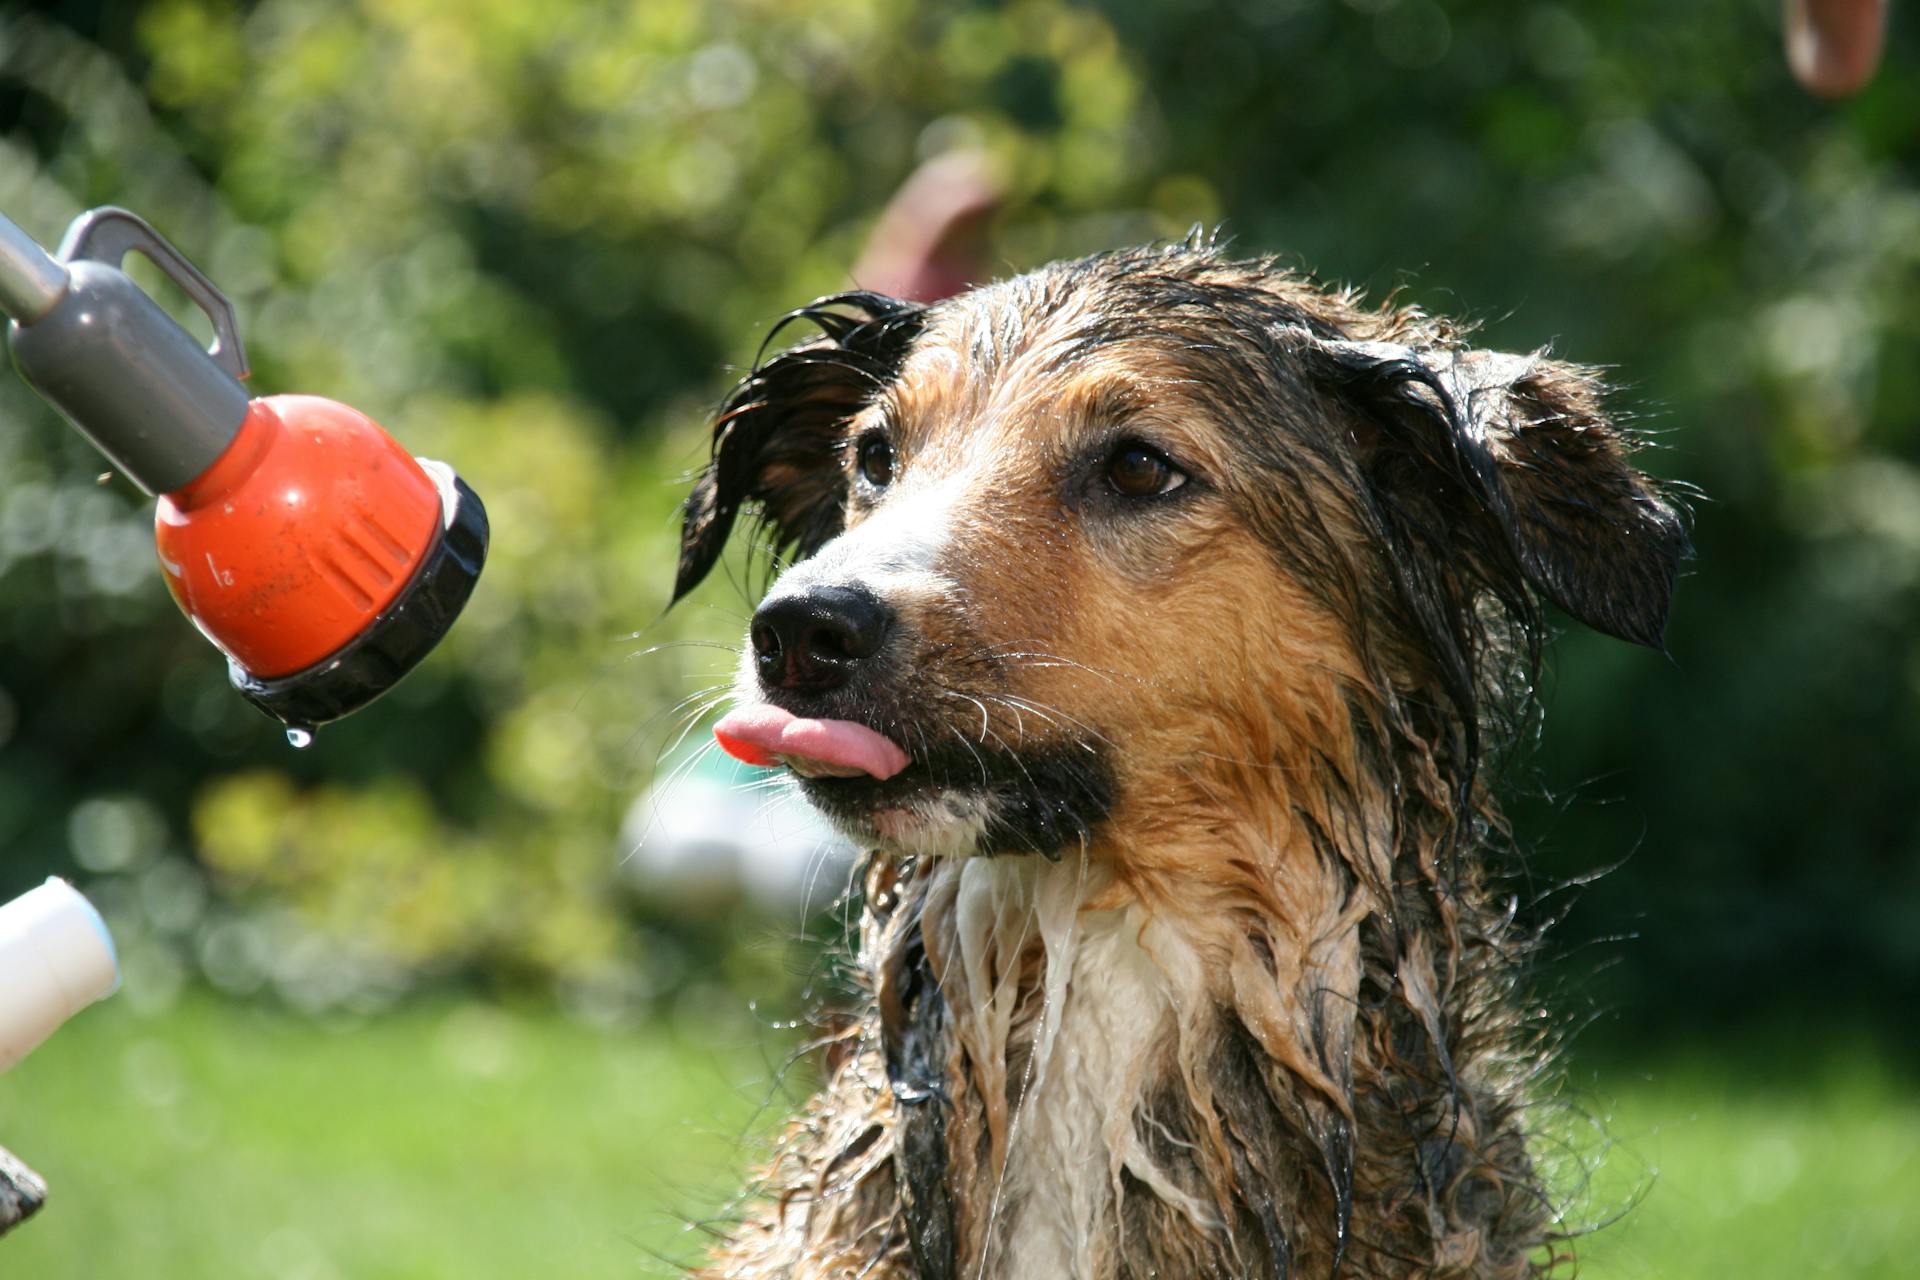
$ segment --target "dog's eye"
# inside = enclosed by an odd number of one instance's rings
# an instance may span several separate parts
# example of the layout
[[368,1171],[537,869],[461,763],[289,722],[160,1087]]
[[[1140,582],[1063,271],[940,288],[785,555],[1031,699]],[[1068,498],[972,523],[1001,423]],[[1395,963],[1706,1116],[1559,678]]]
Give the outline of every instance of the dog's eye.
[[1115,492],[1125,497],[1140,498],[1168,493],[1186,483],[1187,477],[1157,450],[1137,441],[1125,441],[1118,446],[1109,459],[1105,477]]
[[875,434],[864,437],[858,444],[856,456],[857,467],[862,477],[876,489],[884,488],[892,482],[894,470],[894,458],[891,446],[884,436]]

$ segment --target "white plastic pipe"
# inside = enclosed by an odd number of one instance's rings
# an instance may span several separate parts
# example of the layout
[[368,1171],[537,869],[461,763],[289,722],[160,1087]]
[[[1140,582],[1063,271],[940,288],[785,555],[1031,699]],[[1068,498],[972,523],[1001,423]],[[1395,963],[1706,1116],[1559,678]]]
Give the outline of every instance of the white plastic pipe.
[[0,907],[0,1072],[10,1068],[82,1008],[112,993],[120,982],[114,946],[104,922],[86,898],[64,880],[50,877],[44,884]]

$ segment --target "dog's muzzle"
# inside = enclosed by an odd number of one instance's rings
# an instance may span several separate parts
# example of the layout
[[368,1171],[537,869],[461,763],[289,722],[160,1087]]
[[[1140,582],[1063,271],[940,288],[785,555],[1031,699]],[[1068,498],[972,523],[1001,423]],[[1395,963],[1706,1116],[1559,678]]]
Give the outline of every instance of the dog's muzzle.
[[716,725],[716,736],[728,753],[754,764],[784,763],[803,778],[890,778],[905,768],[909,758],[896,742],[866,724],[844,717],[861,695],[862,675],[870,674],[896,623],[894,610],[868,588],[843,582],[811,583],[802,581],[776,590],[757,608],[750,630],[751,664],[763,701],[743,703]]
[[[752,765],[784,766],[798,778],[808,799],[855,840],[884,842],[920,853],[1038,853],[1050,859],[1085,841],[1114,805],[1114,775],[1099,744],[1061,734],[1029,740],[1022,722],[1011,727],[1012,739],[989,732],[987,706],[1005,700],[995,688],[968,693],[968,681],[988,679],[979,669],[941,672],[939,655],[955,646],[950,634],[931,642],[922,630],[928,614],[911,602],[936,597],[950,605],[957,588],[943,587],[908,555],[924,544],[874,541],[865,525],[778,579],[752,617],[737,706],[714,725],[715,738],[726,752]],[[968,713],[964,724],[953,719],[956,706]]]

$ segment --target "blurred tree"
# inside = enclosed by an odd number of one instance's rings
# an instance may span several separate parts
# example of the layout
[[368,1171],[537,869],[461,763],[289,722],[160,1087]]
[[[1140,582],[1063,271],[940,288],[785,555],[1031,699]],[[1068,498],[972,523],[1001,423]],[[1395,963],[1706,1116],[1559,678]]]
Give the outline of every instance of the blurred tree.
[[1429,0],[894,4],[873,0],[656,0],[624,5],[456,0],[72,0],[0,15],[0,207],[48,241],[79,208],[112,200],[145,212],[236,297],[264,389],[321,391],[364,407],[419,452],[456,459],[495,517],[494,563],[446,648],[388,699],[297,754],[223,687],[219,664],[178,621],[148,564],[142,507],[14,381],[0,382],[0,837],[14,860],[2,892],[69,860],[95,874],[146,974],[195,968],[237,989],[268,983],[313,1004],[379,998],[420,975],[469,972],[617,1003],[769,954],[721,948],[616,886],[618,816],[679,724],[732,659],[682,642],[731,643],[746,611],[742,568],[663,621],[681,473],[699,462],[704,414],[780,311],[843,284],[876,211],[918,162],[962,147],[990,156],[1003,194],[985,234],[1002,269],[1223,220],[1247,251],[1280,250],[1323,272],[1480,319],[1486,341],[1615,366],[1624,408],[1665,445],[1652,465],[1701,487],[1698,571],[1682,585],[1666,662],[1579,634],[1559,647],[1544,750],[1515,776],[1542,886],[1633,855],[1586,894],[1563,938],[1639,931],[1597,997],[1686,1013],[1920,995],[1920,377],[1919,260],[1920,85],[1911,33],[1894,28],[1880,77],[1841,108],[1798,92],[1781,58],[1778,6],[1758,0],[1584,6]]

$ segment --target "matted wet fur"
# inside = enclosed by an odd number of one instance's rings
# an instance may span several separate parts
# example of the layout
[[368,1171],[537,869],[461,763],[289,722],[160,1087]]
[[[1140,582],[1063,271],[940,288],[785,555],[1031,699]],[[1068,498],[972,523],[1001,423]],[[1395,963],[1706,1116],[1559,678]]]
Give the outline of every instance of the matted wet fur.
[[1596,376],[1557,359],[1471,350],[1445,321],[1322,288],[1266,260],[1236,261],[1192,242],[1069,261],[926,308],[853,292],[795,312],[822,332],[758,363],[719,414],[712,463],[688,499],[676,599],[708,573],[740,511],[753,508],[796,559],[768,601],[858,590],[884,605],[883,640],[830,689],[765,674],[774,640],[757,634],[737,689],[741,701],[868,725],[901,746],[913,762],[895,778],[801,776],[808,797],[866,848],[857,970],[864,1000],[833,1047],[827,1082],[791,1126],[705,1275],[733,1277],[1518,1277],[1550,1267],[1556,1206],[1529,1153],[1529,1085],[1544,1053],[1541,1014],[1517,987],[1529,941],[1488,871],[1505,829],[1485,785],[1488,758],[1529,714],[1544,599],[1610,634],[1658,646],[1686,534],[1671,504],[1628,463],[1629,441],[1604,418]]

